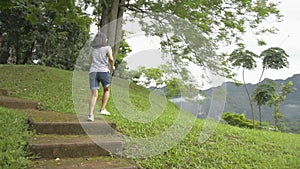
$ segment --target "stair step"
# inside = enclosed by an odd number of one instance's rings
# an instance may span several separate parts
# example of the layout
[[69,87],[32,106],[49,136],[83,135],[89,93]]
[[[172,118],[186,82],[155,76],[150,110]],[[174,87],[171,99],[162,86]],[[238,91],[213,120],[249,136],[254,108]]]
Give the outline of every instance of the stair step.
[[29,167],[29,168],[34,169],[137,169],[137,168],[134,163],[130,160],[129,159],[117,158],[108,157],[104,156],[99,156],[101,157],[83,158],[70,158],[62,159],[42,160],[34,160]]
[[116,128],[116,124],[114,123],[107,123],[103,121],[100,121],[96,122],[47,122],[32,122],[30,125],[30,129],[36,131],[37,134],[48,134],[67,135],[83,135],[81,134],[99,135],[114,134]]
[[9,94],[7,90],[3,89],[0,88],[0,96],[8,96]]
[[16,98],[5,96],[0,96],[0,106],[3,107],[17,109],[38,109],[40,108],[40,104],[39,102],[27,100]]
[[34,154],[39,156],[39,158],[53,159],[60,158],[69,158],[84,157],[105,156],[110,154],[110,152],[115,153],[122,149],[123,142],[121,138],[114,135],[95,135],[91,136],[85,135],[34,135],[29,142],[30,151]]

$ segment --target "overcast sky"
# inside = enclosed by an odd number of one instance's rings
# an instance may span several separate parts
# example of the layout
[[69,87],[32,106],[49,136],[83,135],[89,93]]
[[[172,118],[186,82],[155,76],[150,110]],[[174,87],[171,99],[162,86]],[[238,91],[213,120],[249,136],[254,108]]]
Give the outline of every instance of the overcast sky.
[[[247,49],[249,49],[257,54],[260,54],[260,52],[270,47],[280,47],[284,49],[290,57],[289,60],[290,64],[289,68],[287,68],[280,70],[267,70],[265,73],[264,78],[277,79],[285,79],[295,74],[300,74],[300,47],[299,43],[300,37],[300,11],[299,13],[300,1],[298,0],[283,0],[279,8],[284,16],[284,21],[274,25],[280,30],[277,34],[272,35],[268,35],[264,38],[268,44],[267,46],[259,47],[256,45],[256,41],[252,34],[246,34],[247,44],[248,44]],[[125,25],[125,29],[130,30],[134,32],[140,32],[137,34],[135,34],[128,38],[127,41],[130,45],[133,51],[129,56],[127,60],[129,67],[134,68],[141,66],[150,66],[152,65],[157,66],[159,62],[162,62],[159,58],[161,53],[156,50],[159,48],[159,38],[147,38],[138,30],[137,26],[133,24]],[[258,68],[253,71],[246,71],[246,82],[251,83],[257,83],[258,79],[258,75],[261,71],[260,66],[262,65],[258,65]],[[238,71],[238,79],[241,80],[241,70]],[[276,2],[279,0],[272,0]],[[275,24],[273,23],[267,23],[270,24]]]
[[[280,47],[284,49],[290,57],[289,60],[290,64],[289,68],[284,69],[280,70],[266,70],[264,78],[279,79],[285,79],[295,74],[300,74],[300,49],[299,45],[300,37],[300,11],[299,13],[300,1],[298,0],[283,0],[279,7],[281,11],[284,16],[284,21],[276,24],[276,26],[280,31],[276,34],[270,35],[266,37],[266,41],[269,43],[267,46],[259,47],[255,44],[254,39],[249,36],[247,37],[249,41],[248,40],[249,48],[253,51],[258,51],[257,54],[260,54],[261,51],[266,49],[270,47]],[[257,69],[254,71],[250,71],[246,72],[249,78],[247,82],[257,82],[257,72],[261,72],[261,69]]]

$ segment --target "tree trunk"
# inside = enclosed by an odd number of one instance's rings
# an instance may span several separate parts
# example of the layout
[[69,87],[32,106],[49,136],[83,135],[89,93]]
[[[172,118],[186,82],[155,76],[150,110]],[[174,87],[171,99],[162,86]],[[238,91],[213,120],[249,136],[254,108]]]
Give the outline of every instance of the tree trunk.
[[259,108],[259,117],[260,125],[260,129],[262,126],[262,112],[260,104],[258,108]]
[[0,42],[1,43],[0,46],[0,51],[1,49],[0,53],[1,57],[0,58],[0,64],[7,64],[7,61],[9,57],[9,46],[7,42],[4,44],[2,43],[4,42]]
[[24,64],[28,63],[28,61],[32,63],[33,56],[33,52],[35,45],[35,41],[33,42],[32,43],[30,48],[31,49],[26,52],[25,53],[24,60],[23,58],[22,64]]
[[275,127],[275,130],[278,130],[278,126],[279,122],[280,114],[279,106],[277,104],[275,107],[274,121],[275,125],[274,123]]
[[253,128],[255,128],[255,120],[254,113],[253,102],[248,90],[248,89],[245,82],[245,79],[244,76],[245,78],[244,73],[245,69],[244,67],[243,72],[242,77],[243,75],[243,81],[244,85],[248,98],[250,105],[252,117],[253,124]]
[[17,64],[17,66],[20,62],[20,54],[19,50],[20,52],[19,48],[19,44],[18,43],[14,46],[15,50],[15,57],[16,59],[15,64]]
[[265,68],[263,68],[263,69],[258,82],[257,84],[259,85],[259,84],[262,80],[263,75],[265,70]]
[[100,24],[100,31],[104,33],[108,36],[108,43],[111,47],[112,45],[113,55],[115,58],[119,50],[122,33],[122,20],[124,11],[123,6],[125,2],[125,0],[104,0],[102,4],[102,14]]

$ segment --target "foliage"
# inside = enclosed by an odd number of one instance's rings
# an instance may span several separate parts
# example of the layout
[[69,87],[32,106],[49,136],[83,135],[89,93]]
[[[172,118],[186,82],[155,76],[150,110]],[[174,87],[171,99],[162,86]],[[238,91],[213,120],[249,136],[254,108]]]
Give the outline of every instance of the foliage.
[[250,70],[256,68],[257,65],[256,64],[255,58],[258,58],[258,55],[248,50],[240,49],[238,49],[234,51],[230,54],[230,56],[228,60],[232,63],[232,66],[245,68],[246,69]]
[[[125,0],[115,1],[80,0],[78,4],[85,9],[91,6],[94,8],[92,17],[97,21],[98,29],[108,33],[110,44],[116,45],[114,51],[118,51],[118,38],[121,33],[121,29],[122,25],[120,20],[126,14],[130,16],[130,21],[137,20],[142,27],[147,36],[157,36],[161,38],[161,50],[169,55],[165,56],[171,56],[173,66],[176,66],[176,73],[181,74],[188,63],[192,63],[200,67],[204,70],[212,70],[224,76],[232,78],[232,73],[228,66],[224,55],[216,52],[223,43],[230,44],[243,44],[242,37],[248,27],[258,36],[267,33],[276,33],[276,28],[261,25],[265,20],[281,21],[282,16],[277,8],[278,4],[268,1],[255,0],[239,1],[234,0],[224,1],[195,1],[191,0],[185,1],[149,1],[141,0],[129,1]],[[263,40],[259,40],[259,44],[267,44]],[[189,81],[193,81],[192,77]]]
[[246,114],[239,114],[227,112],[224,112],[222,116],[222,120],[223,118],[226,122],[226,123],[231,125],[234,126],[242,127],[247,128],[253,128],[253,126],[252,121],[246,118],[245,115]]
[[119,52],[117,54],[115,64],[116,68],[118,68],[118,67],[124,60],[132,50],[129,45],[125,40],[123,37],[120,45],[120,47]]
[[269,99],[269,105],[273,105],[275,109],[274,113],[275,127],[281,131],[285,131],[286,127],[285,126],[281,121],[280,123],[280,119],[284,118],[284,116],[282,116],[280,109],[280,105],[283,103],[286,98],[286,94],[287,95],[295,91],[297,89],[293,87],[293,82],[291,81],[290,80],[287,84],[281,83],[281,88],[280,86],[279,92],[275,93],[271,99],[270,101]]
[[[255,169],[264,168],[297,168],[299,163],[300,144],[294,144],[300,141],[299,135],[265,131],[259,130],[252,130],[220,124],[208,140],[202,143],[198,141],[206,121],[197,118],[191,130],[181,142],[164,153],[155,156],[144,158],[135,158],[134,160],[143,168],[184,168],[188,169],[201,168],[205,169],[214,168],[251,168]],[[0,80],[0,86],[8,90],[17,97],[27,97],[35,100],[39,100],[38,98],[48,98],[48,100],[40,100],[44,107],[48,107],[51,110],[62,112],[67,112],[71,109],[73,102],[71,95],[71,90],[66,90],[72,88],[72,72],[66,71],[40,66],[2,66],[0,73],[1,77],[6,77]],[[175,104],[168,102],[167,106],[159,118],[147,123],[141,123],[133,122],[125,118],[115,107],[111,98],[107,108],[113,112],[111,116],[105,118],[105,120],[116,122],[118,131],[133,138],[146,137],[151,137],[168,129],[177,119],[178,112],[181,111]],[[150,105],[148,97],[150,91],[137,85],[133,84],[130,87],[130,98],[134,105],[143,110],[147,110]],[[28,75],[27,69],[38,74],[37,72],[43,72],[46,78],[38,81],[46,81],[46,83],[39,82],[31,77],[25,78],[24,72]],[[185,118],[190,117],[190,114],[183,112]],[[13,70],[15,76],[6,75]],[[23,86],[29,86],[29,90],[24,90]],[[15,82],[19,87],[12,85],[11,81]],[[16,83],[15,79],[19,79],[20,84]]]
[[289,66],[288,58],[289,56],[284,50],[278,47],[273,47],[263,51],[260,55],[263,59],[263,68],[268,69],[268,68],[272,69],[276,69],[276,70],[284,68]]
[[243,69],[242,78],[243,76],[243,84],[245,88],[248,98],[250,105],[252,117],[252,124],[254,128],[255,126],[255,120],[253,100],[247,87],[245,81],[245,69],[251,70],[252,69],[256,68],[256,63],[255,58],[257,58],[259,56],[254,53],[248,50],[243,49],[245,48],[239,48],[241,49],[234,50],[230,55],[228,59],[229,62],[235,67],[242,67]]
[[89,31],[91,20],[80,8],[75,5],[75,1],[71,0],[61,1],[56,1],[48,0],[44,1],[34,0],[13,0],[8,2],[0,8],[1,15],[0,19],[1,29],[0,27],[2,49],[0,54],[4,57],[1,63],[5,63],[8,58],[12,59],[12,63],[21,64],[33,63],[34,60],[44,65],[62,68],[65,69],[73,69],[77,57],[81,48],[89,37]]
[[[270,27],[261,27],[260,25],[265,21],[271,19],[275,21],[280,21],[282,17],[276,3],[266,1],[256,0],[238,1],[234,0],[226,1],[153,1],[137,0],[133,1],[121,0],[100,1],[98,0],[78,0],[55,1],[49,0],[44,1],[34,0],[12,0],[1,2],[1,30],[4,34],[0,35],[3,46],[1,55],[5,57],[0,63],[4,63],[9,56],[16,57],[16,64],[23,64],[41,60],[41,64],[68,69],[73,69],[74,64],[79,53],[79,50],[88,38],[89,27],[92,21],[98,26],[98,31],[104,31],[109,37],[108,42],[113,48],[113,52],[118,65],[130,50],[128,46],[122,39],[123,32],[122,27],[124,14],[130,15],[132,19],[137,19],[147,35],[159,36],[161,39],[162,50],[170,54],[176,67],[175,71],[180,74],[184,74],[188,63],[193,63],[199,66],[204,70],[208,69],[213,70],[219,74],[233,78],[223,54],[217,54],[216,52],[222,42],[230,43],[243,44],[242,37],[248,27],[257,35],[261,35],[267,33],[275,33],[277,29]],[[90,7],[94,8],[90,17],[83,11]],[[261,39],[259,44],[266,44]],[[188,81],[193,82],[193,77]],[[17,22],[6,22],[13,20]]]
[[30,161],[29,151],[27,146],[27,142],[31,134],[28,131],[28,127],[27,120],[24,115],[19,112],[8,109],[2,108],[0,106],[0,150],[1,148],[0,155],[0,168],[5,169],[26,169]]
[[[293,92],[287,96],[285,100],[280,106],[280,111],[285,118],[280,120],[285,123],[287,128],[286,131],[288,133],[295,133],[299,134],[300,130],[300,99],[299,89],[298,91]],[[251,119],[251,112],[245,89],[241,86],[236,86],[234,82],[226,82],[224,85],[226,86],[226,90],[227,98],[225,107],[223,111],[230,112],[245,113],[247,118]],[[268,122],[274,126],[274,106],[270,107],[268,103],[261,106],[262,116],[262,121]],[[294,82],[293,88],[294,87],[298,89],[300,88],[300,74],[297,74],[284,80],[280,79],[274,80],[271,81],[276,83],[275,87],[277,92],[279,89],[281,83],[287,84],[290,80]],[[256,88],[258,87],[257,84],[246,84],[250,92],[254,93]],[[203,105],[203,111],[208,113],[210,106],[210,100],[208,97],[208,101]],[[255,107],[256,117],[255,117],[258,121],[259,117],[259,107],[257,103]],[[205,91],[209,97],[214,89],[209,89]],[[261,85],[268,83],[268,79],[266,79],[261,82]],[[218,87],[218,89],[222,87]]]
[[262,119],[262,115],[261,106],[266,105],[276,94],[276,83],[271,81],[267,81],[267,83],[258,85],[258,86],[253,93],[252,98],[253,96],[253,100],[257,102],[257,104],[259,107],[259,116],[260,124],[261,126]]
[[200,94],[198,90],[196,89],[191,85],[186,84],[183,80],[175,78],[172,79],[166,82],[167,94],[167,96],[171,98],[178,97],[184,97],[191,98],[198,94]]
[[[265,104],[270,101],[274,92],[272,93],[275,89],[274,85],[270,84],[261,86],[261,84],[258,84],[257,89],[254,91],[257,92],[251,95],[246,85],[245,80],[245,69],[251,70],[252,69],[256,68],[256,62],[255,58],[260,58],[262,59],[263,69],[260,77],[258,81],[261,82],[265,69],[277,69],[275,70],[281,69],[285,67],[288,67],[289,63],[288,62],[287,57],[289,57],[284,50],[278,47],[272,47],[262,51],[260,55],[257,55],[254,53],[245,49],[244,45],[240,45],[243,46],[239,49],[234,50],[230,55],[228,59],[228,60],[234,68],[235,67],[241,67],[243,68],[243,72],[242,74],[243,78],[243,82],[248,98],[250,105],[252,115],[253,125],[254,126],[255,115],[253,102],[257,101],[259,107],[260,121],[262,116],[261,107],[264,103]],[[263,95],[267,97],[259,97]],[[270,90],[268,91],[265,90]],[[270,93],[267,92],[272,92]],[[265,95],[270,95],[268,96]]]
[[253,94],[253,97],[256,102],[257,100],[257,104],[261,106],[262,105],[264,105],[268,103],[268,101],[270,101],[275,94],[276,92],[276,83],[270,80],[269,80],[264,84],[262,84],[257,87]]
[[154,87],[149,85],[151,85],[151,82],[155,82],[155,87],[162,85],[165,81],[164,78],[163,80],[164,75],[163,71],[157,68],[153,68],[139,67],[139,69],[137,70],[133,79],[136,83],[145,87]]

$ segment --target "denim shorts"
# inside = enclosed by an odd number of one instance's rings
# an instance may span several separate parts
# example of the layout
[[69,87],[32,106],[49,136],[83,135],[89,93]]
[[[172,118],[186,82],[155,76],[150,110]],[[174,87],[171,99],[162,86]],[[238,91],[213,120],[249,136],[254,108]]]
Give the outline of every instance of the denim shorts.
[[110,77],[110,73],[108,72],[91,72],[90,74],[89,72],[89,77],[90,89],[93,90],[97,90],[101,87],[99,85],[101,81],[101,83],[104,89],[105,88],[106,88],[110,86],[111,81]]

